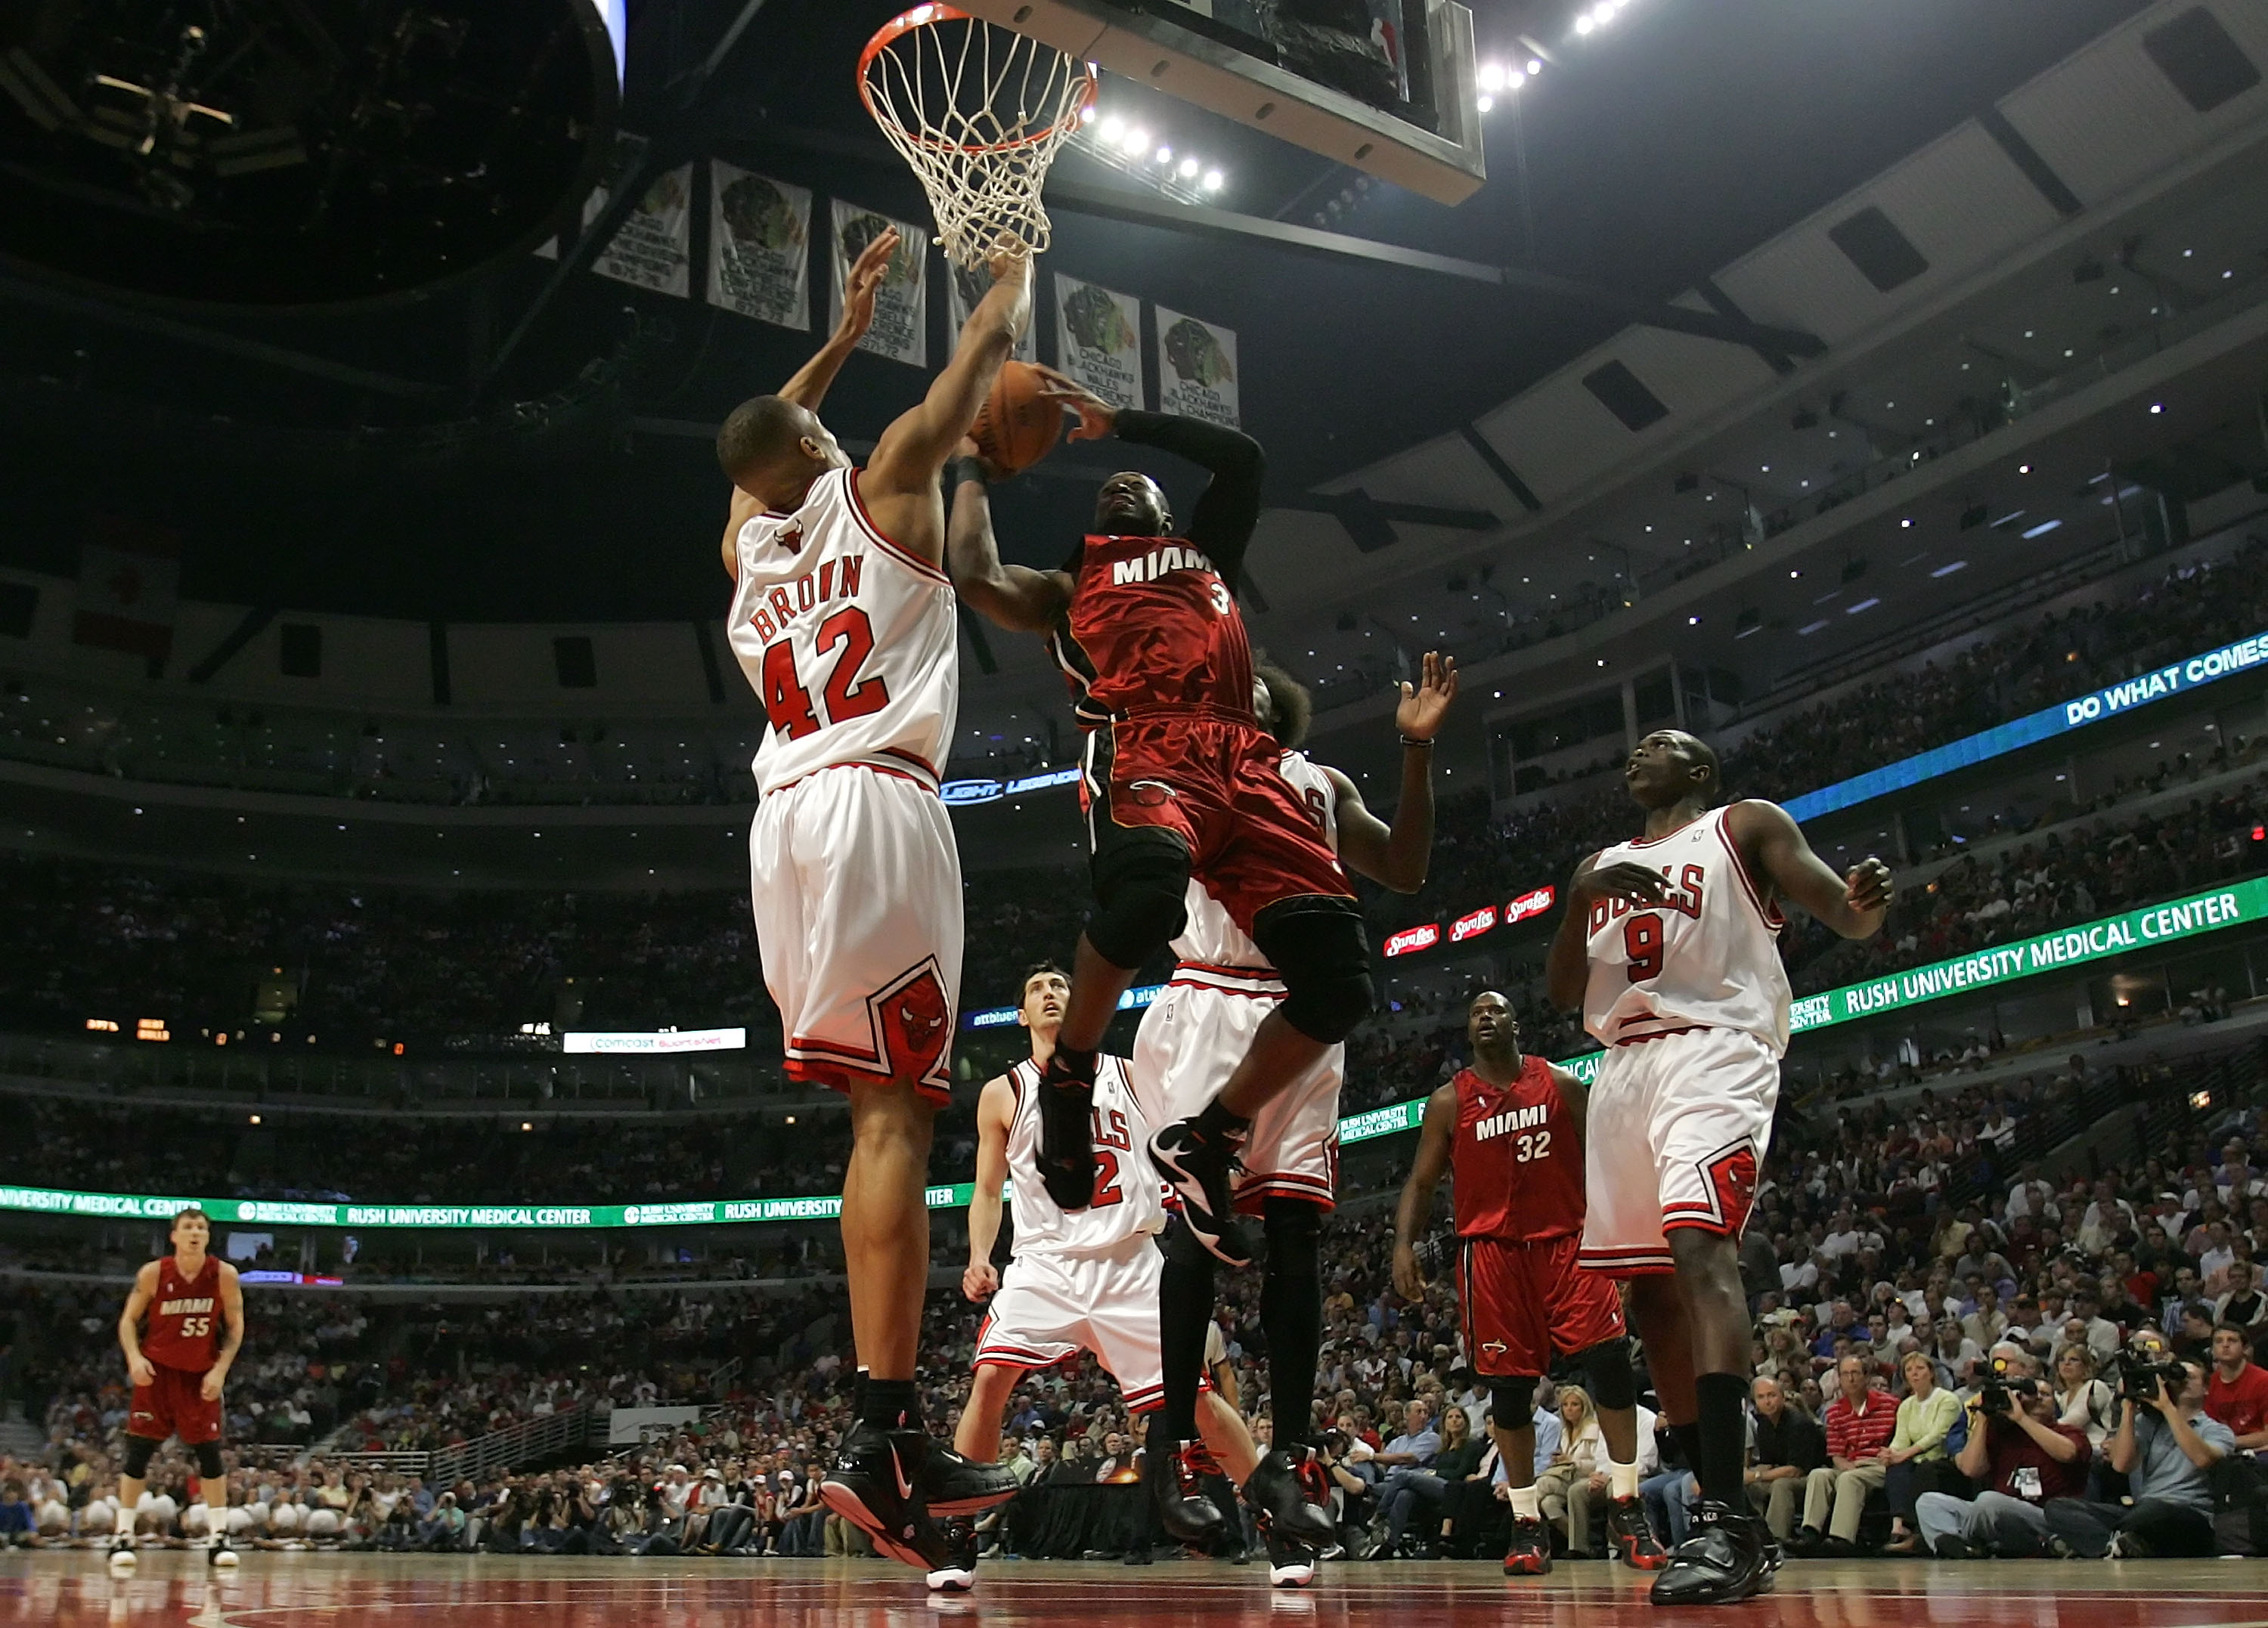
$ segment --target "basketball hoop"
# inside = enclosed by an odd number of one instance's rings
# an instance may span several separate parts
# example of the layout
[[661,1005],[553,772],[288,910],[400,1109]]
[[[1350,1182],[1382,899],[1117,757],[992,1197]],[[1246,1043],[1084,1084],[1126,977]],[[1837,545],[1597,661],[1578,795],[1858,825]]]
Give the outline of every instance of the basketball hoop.
[[1051,229],[1040,199],[1045,176],[1059,148],[1086,116],[1098,92],[1094,75],[1085,64],[1034,39],[998,28],[946,4],[918,4],[882,26],[862,51],[858,70],[860,98],[885,135],[911,165],[932,206],[939,244],[950,260],[967,268],[980,268],[1005,238],[1035,254],[1048,247]]

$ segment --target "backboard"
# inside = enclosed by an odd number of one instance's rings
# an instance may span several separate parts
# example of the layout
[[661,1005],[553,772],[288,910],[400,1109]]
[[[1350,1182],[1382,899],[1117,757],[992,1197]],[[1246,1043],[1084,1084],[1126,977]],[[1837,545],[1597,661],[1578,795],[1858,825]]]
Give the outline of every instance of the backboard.
[[[1456,0],[1278,0],[1263,8],[1249,0],[954,0],[963,10],[1115,72],[1446,204],[1468,198],[1485,179],[1470,11]],[[1320,17],[1368,22],[1368,30],[1312,20]]]

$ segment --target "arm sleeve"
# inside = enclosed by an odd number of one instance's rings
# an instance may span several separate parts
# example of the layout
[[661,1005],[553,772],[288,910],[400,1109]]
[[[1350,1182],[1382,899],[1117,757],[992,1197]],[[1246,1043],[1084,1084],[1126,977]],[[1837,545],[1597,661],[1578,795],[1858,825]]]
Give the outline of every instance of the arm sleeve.
[[1156,414],[1129,408],[1116,414],[1116,433],[1119,439],[1137,444],[1152,445],[1202,466],[1213,474],[1182,533],[1204,551],[1232,586],[1237,578],[1258,516],[1265,458],[1258,443],[1242,432],[1180,415]]

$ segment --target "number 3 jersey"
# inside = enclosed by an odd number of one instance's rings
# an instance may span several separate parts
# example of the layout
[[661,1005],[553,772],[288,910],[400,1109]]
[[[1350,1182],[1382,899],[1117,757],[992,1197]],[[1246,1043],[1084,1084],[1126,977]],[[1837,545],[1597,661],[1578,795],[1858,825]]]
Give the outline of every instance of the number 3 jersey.
[[1609,1047],[1695,1028],[1730,1029],[1752,1034],[1778,1057],[1787,1046],[1791,991],[1776,940],[1785,920],[1749,873],[1726,826],[1727,810],[1720,807],[1663,837],[1611,845],[1597,854],[1597,867],[1629,862],[1659,872],[1668,885],[1663,900],[1649,906],[1617,899],[1594,901],[1587,921],[1589,967],[1584,1008],[1587,1030]]
[[1146,1150],[1149,1130],[1130,1083],[1126,1060],[1104,1053],[1099,1058],[1093,1096],[1092,1141],[1097,1162],[1094,1201],[1084,1210],[1065,1213],[1047,1194],[1036,1170],[1041,1133],[1038,1097],[1040,1070],[1028,1059],[1013,1065],[1007,1076],[1017,1100],[1006,1141],[1014,1249],[1020,1257],[1027,1250],[1059,1257],[1115,1252],[1138,1235],[1155,1235],[1164,1228],[1161,1182],[1150,1162]]
[[767,512],[747,520],[735,539],[737,578],[729,625],[733,651],[763,703],[770,722],[753,765],[760,795],[769,794],[824,767],[853,763],[914,779],[934,792],[954,731],[959,693],[955,597],[946,574],[886,537],[865,513],[858,492],[859,471],[843,467],[820,475],[793,514]]

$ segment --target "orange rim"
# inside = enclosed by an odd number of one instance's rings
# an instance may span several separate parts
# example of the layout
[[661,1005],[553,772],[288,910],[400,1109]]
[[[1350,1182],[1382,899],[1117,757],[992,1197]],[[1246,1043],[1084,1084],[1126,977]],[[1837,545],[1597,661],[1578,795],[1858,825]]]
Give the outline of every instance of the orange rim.
[[1076,128],[1100,92],[1093,70],[1080,67],[1079,82],[1064,113],[1049,126],[1023,137],[991,143],[957,143],[928,134],[910,132],[874,103],[868,70],[877,56],[907,33],[943,21],[961,21],[992,26],[956,7],[943,4],[924,4],[901,13],[879,28],[862,50],[857,70],[858,93],[863,105],[878,123],[888,123],[908,143],[924,149],[971,154],[1005,152],[1040,145]]

